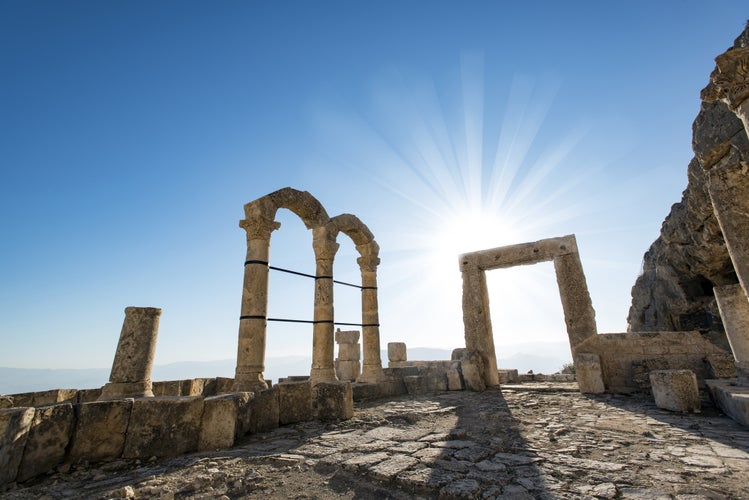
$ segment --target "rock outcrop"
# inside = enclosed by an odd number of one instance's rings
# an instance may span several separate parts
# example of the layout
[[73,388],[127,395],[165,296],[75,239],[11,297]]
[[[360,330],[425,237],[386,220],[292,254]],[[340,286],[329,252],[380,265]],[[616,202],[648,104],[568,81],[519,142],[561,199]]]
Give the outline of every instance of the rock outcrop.
[[[673,205],[662,226],[660,236],[651,246],[644,256],[642,272],[632,289],[632,303],[628,318],[628,331],[679,331],[698,330],[711,341],[725,348],[729,348],[713,293],[713,287],[737,283],[737,278],[708,190],[708,170],[720,159],[731,157],[733,162],[744,164],[749,160],[749,141],[742,122],[724,101],[705,102],[713,99],[706,99],[693,125],[693,150],[695,155],[688,167],[688,184],[680,202]],[[732,48],[749,47],[749,26],[736,40]]]

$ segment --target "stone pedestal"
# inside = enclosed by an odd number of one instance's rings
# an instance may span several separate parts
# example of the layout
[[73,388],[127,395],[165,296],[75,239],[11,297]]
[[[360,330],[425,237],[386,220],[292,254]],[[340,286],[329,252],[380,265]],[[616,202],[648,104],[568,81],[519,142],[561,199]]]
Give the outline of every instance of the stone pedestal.
[[600,358],[596,353],[579,353],[575,355],[574,363],[576,371],[576,376],[581,394],[582,393],[599,394],[605,392],[605,387],[603,379]]
[[388,344],[388,359],[390,363],[394,363],[403,362],[407,361],[407,347],[405,343],[399,342],[392,342]]
[[360,362],[361,352],[360,344],[358,343],[360,331],[341,331],[340,329],[335,332],[335,339],[338,345],[338,356],[335,363],[336,373],[339,380],[352,382],[357,380],[361,371],[361,366]]
[[153,397],[151,375],[156,345],[161,309],[148,307],[128,307],[124,310],[126,315],[123,325],[108,384],[103,387],[99,400],[107,400],[131,397]]

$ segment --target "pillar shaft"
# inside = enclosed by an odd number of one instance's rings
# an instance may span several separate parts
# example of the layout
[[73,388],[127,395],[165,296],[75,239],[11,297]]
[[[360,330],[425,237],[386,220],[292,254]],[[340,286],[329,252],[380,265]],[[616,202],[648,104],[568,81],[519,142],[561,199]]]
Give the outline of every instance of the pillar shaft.
[[334,300],[333,265],[335,254],[339,246],[335,241],[335,237],[331,235],[326,227],[313,228],[313,246],[316,258],[316,273],[314,302],[313,355],[310,379],[313,385],[325,381],[336,381],[334,358]]
[[247,232],[247,248],[238,339],[237,363],[233,391],[252,391],[268,388],[263,376],[265,355],[268,299],[268,263],[271,232],[281,226],[271,219],[243,220],[240,224]]
[[486,283],[485,272],[474,265],[461,265],[463,285],[462,299],[464,328],[466,348],[480,355],[484,363],[482,377],[487,386],[499,386],[499,381],[489,306],[488,288]]
[[109,383],[104,386],[100,399],[112,399],[124,397],[136,397],[153,396],[152,388],[151,373],[157,340],[159,321],[162,310],[157,308],[141,307],[126,307],[125,312],[125,317],[110,375]]
[[376,271],[362,267],[362,324],[363,361],[362,372],[358,381],[376,383],[382,378],[382,367],[380,341],[377,283]]
[[553,261],[569,339],[570,345],[574,354],[577,345],[590,338],[598,336],[595,315],[581,263],[579,254],[575,252],[554,257]]

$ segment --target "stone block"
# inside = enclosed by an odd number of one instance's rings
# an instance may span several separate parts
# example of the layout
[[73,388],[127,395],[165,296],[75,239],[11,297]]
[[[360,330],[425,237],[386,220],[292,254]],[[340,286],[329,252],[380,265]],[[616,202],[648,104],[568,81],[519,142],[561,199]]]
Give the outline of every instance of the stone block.
[[313,394],[315,399],[317,418],[321,420],[343,420],[353,418],[353,393],[351,383],[347,382],[322,382],[315,385]]
[[356,361],[360,360],[361,354],[360,344],[356,343],[351,343],[347,344],[339,344],[338,349],[338,359],[344,361]]
[[499,369],[498,372],[499,380],[500,384],[514,383],[519,380],[518,375],[518,369]]
[[14,407],[34,407],[34,397],[35,393],[17,393],[19,394],[14,394],[10,396],[12,398]]
[[133,405],[123,453],[123,458],[132,458],[169,457],[191,452],[197,449],[204,400],[201,396],[192,397],[160,397],[135,399]]
[[358,343],[360,336],[360,332],[356,330],[349,331],[345,331],[337,330],[335,333],[335,339],[336,343],[341,344],[353,344]]
[[280,421],[279,390],[277,386],[256,392],[254,397],[250,404],[251,408],[248,432],[253,434],[255,433],[266,432],[278,428]]
[[458,391],[464,389],[462,376],[458,368],[450,368],[447,372],[447,386],[448,390],[453,391]]
[[89,389],[79,390],[77,396],[77,403],[85,403],[97,401],[101,395],[102,390],[100,387],[95,389]]
[[98,461],[116,458],[121,456],[123,451],[133,402],[132,398],[108,401],[88,402],[76,405],[75,409],[76,419],[69,455],[69,461],[74,463],[82,460],[89,461]]
[[26,407],[24,408],[12,408],[0,410],[0,486],[14,481],[16,477],[23,455],[28,436],[28,432],[35,414],[35,408]]
[[465,387],[468,390],[480,392],[486,389],[485,381],[483,376],[484,368],[484,361],[479,353],[461,348],[453,350],[452,359],[461,361],[461,370]]
[[218,450],[230,448],[234,444],[238,429],[238,415],[240,403],[240,393],[230,394],[205,398],[198,442],[198,451]]
[[158,397],[161,396],[182,396],[182,381],[175,380],[173,381],[161,381],[152,383],[152,389],[154,396]]
[[30,426],[22,460],[18,469],[17,481],[22,482],[52,469],[63,462],[66,449],[70,441],[74,424],[74,413],[72,403],[61,403],[37,408]]
[[312,420],[312,391],[310,381],[301,381],[299,382],[286,382],[277,384],[279,395],[279,423],[282,425]]
[[251,423],[252,409],[252,403],[256,394],[252,392],[235,392],[237,393],[231,393],[237,397],[237,429],[236,431],[237,437],[243,436],[249,432]]
[[337,378],[342,381],[348,381],[353,382],[357,380],[361,372],[361,365],[359,361],[354,361],[336,360],[335,367]]
[[734,361],[734,357],[730,354],[710,353],[705,358],[708,365],[708,374],[709,378],[732,378],[736,377],[736,365]]
[[6,409],[11,408],[15,405],[13,403],[13,398],[10,396],[0,395],[0,409]]
[[388,344],[388,358],[390,362],[402,362],[407,360],[407,351],[406,344],[401,342],[392,342]]
[[220,377],[216,377],[215,382],[215,394],[217,395],[229,393],[233,392],[232,388],[234,384],[234,379],[232,378]]
[[724,413],[737,422],[749,428],[749,387],[733,385],[732,381],[724,380],[707,380],[706,384],[711,394],[712,398]]
[[690,370],[657,370],[649,373],[652,393],[657,407],[671,411],[688,412],[700,412],[700,406],[699,394],[696,375]]
[[205,397],[217,395],[216,388],[217,390],[217,383],[216,378],[211,378],[207,379],[204,379],[203,388],[201,395]]
[[596,353],[579,353],[575,355],[574,362],[578,384],[581,393],[599,394],[605,392],[605,386],[603,380],[600,358]]

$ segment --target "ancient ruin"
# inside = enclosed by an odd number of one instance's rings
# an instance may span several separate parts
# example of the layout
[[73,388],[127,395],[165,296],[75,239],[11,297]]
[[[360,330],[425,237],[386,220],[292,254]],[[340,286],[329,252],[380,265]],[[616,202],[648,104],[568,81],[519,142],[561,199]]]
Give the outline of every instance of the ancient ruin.
[[[463,284],[464,345],[457,346],[449,360],[409,360],[405,343],[389,342],[387,368],[381,362],[377,272],[380,249],[370,229],[353,214],[331,217],[312,194],[286,187],[246,204],[241,225],[247,236],[235,377],[152,382],[151,372],[161,309],[127,307],[108,384],[98,389],[60,389],[0,397],[0,491],[18,491],[18,498],[77,496],[86,488],[104,498],[171,495],[213,496],[254,494],[262,480],[244,472],[259,458],[270,478],[291,473],[313,485],[328,468],[367,480],[356,493],[403,498],[416,494],[444,498],[510,497],[685,498],[738,498],[746,493],[749,468],[749,430],[749,400],[749,26],[728,51],[718,57],[694,127],[694,159],[689,166],[689,186],[662,226],[661,235],[645,255],[643,272],[633,287],[628,332],[599,334],[574,234],[459,255]],[[537,376],[497,367],[485,272],[490,270],[553,260],[576,375]],[[268,318],[268,278],[271,234],[281,226],[274,219],[279,208],[293,211],[311,232],[315,266],[315,281],[311,326],[312,362],[309,373],[272,381],[264,379],[266,334]],[[361,281],[361,330],[335,330],[334,263],[341,232],[356,244]],[[191,484],[161,482],[169,466],[155,472],[143,463],[168,464],[191,452],[203,454],[183,464]],[[282,479],[258,489],[276,494]],[[90,464],[103,464],[98,475],[84,475]],[[297,494],[307,485],[286,485]],[[523,388],[524,380],[542,384]]]

